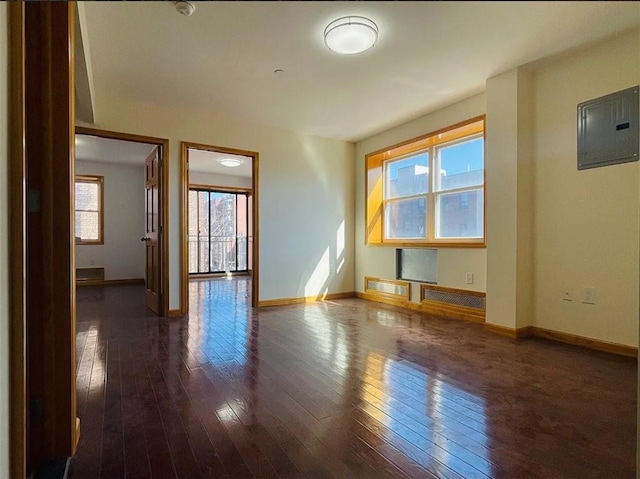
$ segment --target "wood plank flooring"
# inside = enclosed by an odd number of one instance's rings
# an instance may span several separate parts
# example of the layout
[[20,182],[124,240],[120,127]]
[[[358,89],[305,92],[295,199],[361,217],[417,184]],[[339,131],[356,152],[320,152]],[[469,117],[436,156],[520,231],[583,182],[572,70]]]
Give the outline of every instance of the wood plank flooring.
[[143,286],[86,287],[78,289],[77,380],[78,409],[82,431],[78,452],[71,464],[71,478],[171,477],[286,478],[362,477],[469,478],[635,478],[636,392],[636,361],[537,339],[515,342],[484,331],[480,325],[436,318],[357,299],[251,310],[248,301],[249,279],[194,281],[190,285],[190,315],[184,319],[157,318],[145,310]]

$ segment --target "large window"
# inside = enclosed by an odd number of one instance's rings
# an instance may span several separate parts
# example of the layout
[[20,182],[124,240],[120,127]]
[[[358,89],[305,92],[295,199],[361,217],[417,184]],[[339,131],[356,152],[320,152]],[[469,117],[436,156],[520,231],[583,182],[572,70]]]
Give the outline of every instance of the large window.
[[367,180],[367,225],[366,238],[368,244],[433,244],[445,246],[484,246],[485,211],[484,206],[484,116],[366,156]]
[[104,178],[101,176],[76,176],[75,183],[75,230],[76,244],[104,244],[103,238],[104,220],[104,206],[103,192]]
[[192,187],[189,191],[189,274],[201,274],[231,272],[245,272],[249,270],[248,259],[248,192],[226,192]]

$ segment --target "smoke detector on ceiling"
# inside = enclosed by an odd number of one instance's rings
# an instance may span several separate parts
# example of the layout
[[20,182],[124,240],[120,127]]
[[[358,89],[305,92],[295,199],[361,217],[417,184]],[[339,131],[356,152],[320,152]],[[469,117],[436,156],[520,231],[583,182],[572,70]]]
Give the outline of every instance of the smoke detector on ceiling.
[[191,16],[195,10],[195,5],[189,1],[187,0],[180,0],[174,2],[176,10],[181,14],[185,16]]

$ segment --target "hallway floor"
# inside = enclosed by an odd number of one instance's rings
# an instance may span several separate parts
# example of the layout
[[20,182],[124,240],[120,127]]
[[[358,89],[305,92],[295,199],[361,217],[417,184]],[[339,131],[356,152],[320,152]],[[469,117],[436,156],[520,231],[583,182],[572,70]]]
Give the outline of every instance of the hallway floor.
[[515,342],[484,331],[480,325],[436,318],[357,299],[252,310],[248,304],[249,279],[191,281],[189,317],[176,319],[156,318],[145,309],[143,286],[84,287],[78,289],[77,358],[77,395],[82,434],[70,475],[75,478],[172,477],[305,477],[588,478],[635,478],[636,392],[636,361],[537,339]]

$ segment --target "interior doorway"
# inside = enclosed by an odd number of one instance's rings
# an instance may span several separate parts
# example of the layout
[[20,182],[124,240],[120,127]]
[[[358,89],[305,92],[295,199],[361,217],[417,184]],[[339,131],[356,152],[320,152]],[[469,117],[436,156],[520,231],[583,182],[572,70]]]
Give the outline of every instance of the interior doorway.
[[[76,164],[81,166],[79,173],[88,178],[98,178],[102,185],[103,194],[99,195],[103,207],[94,201],[89,206],[97,206],[101,214],[97,216],[93,210],[76,209],[76,240],[77,245],[76,268],[81,275],[89,271],[89,282],[107,284],[112,283],[145,282],[145,301],[148,308],[158,315],[165,316],[169,315],[168,292],[168,242],[167,200],[166,196],[168,175],[164,162],[169,140],[81,127],[76,127]],[[137,189],[133,183],[128,188],[124,184],[132,174],[134,182],[139,180]],[[82,236],[82,226],[86,226],[91,238],[88,242]],[[122,204],[127,198],[132,200],[127,204]],[[136,169],[135,173],[123,170]],[[88,220],[78,222],[82,217]],[[107,182],[106,174],[112,181]]]
[[182,315],[188,312],[188,297],[189,279],[238,275],[249,275],[251,279],[251,306],[256,307],[258,299],[258,152],[183,142],[181,160],[181,192],[182,206],[181,210],[182,296]]

